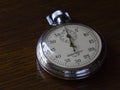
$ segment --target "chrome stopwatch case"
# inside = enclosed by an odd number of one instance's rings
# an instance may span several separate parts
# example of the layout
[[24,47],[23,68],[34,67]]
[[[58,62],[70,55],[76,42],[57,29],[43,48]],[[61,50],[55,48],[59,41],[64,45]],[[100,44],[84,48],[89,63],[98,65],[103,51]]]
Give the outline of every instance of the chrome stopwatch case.
[[100,34],[98,33],[93,29],[83,24],[75,23],[70,23],[71,19],[68,13],[60,10],[58,10],[47,16],[47,19],[52,28],[44,33],[40,38],[38,42],[36,50],[38,62],[41,67],[46,71],[51,74],[55,76],[63,79],[74,80],[82,79],[87,77],[91,75],[97,71],[101,66],[104,60],[106,52],[106,49],[105,44]]

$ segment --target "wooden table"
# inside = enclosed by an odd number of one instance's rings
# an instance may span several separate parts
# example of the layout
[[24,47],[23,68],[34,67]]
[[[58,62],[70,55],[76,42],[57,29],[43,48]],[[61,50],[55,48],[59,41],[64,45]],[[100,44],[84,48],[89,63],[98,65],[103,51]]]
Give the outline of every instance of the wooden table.
[[[27,0],[0,0],[0,90],[120,90],[120,1],[118,0],[62,0]],[[108,53],[105,64],[104,65],[98,73],[97,73],[93,76],[84,80],[72,81],[61,80],[50,75],[41,69],[39,73],[37,70],[36,65],[36,49],[37,41],[41,34],[46,30],[50,28],[45,18],[47,15],[57,9],[61,9],[69,12],[74,22],[80,22],[88,25],[101,32],[104,36],[107,42],[108,48]]]

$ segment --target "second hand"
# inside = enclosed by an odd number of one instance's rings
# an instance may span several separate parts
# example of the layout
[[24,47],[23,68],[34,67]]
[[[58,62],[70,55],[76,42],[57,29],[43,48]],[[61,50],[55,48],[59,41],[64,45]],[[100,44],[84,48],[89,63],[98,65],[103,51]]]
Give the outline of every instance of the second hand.
[[65,29],[67,33],[67,37],[69,38],[70,42],[70,47],[72,47],[75,53],[76,50],[76,47],[73,43],[71,35],[69,33],[67,28],[65,26]]

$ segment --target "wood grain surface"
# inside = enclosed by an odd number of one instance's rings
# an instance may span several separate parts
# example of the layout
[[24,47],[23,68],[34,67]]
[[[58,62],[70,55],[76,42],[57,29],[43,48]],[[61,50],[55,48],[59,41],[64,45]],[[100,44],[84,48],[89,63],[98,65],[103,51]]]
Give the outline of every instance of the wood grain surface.
[[[120,90],[120,1],[118,0],[0,0],[0,90]],[[57,9],[61,9],[69,12],[74,22],[78,22],[86,24],[101,32],[105,38],[108,46],[108,54],[106,60],[106,61],[100,71],[91,77],[83,80],[73,81],[68,81],[59,79],[52,76],[47,73],[43,70],[41,68],[39,72],[37,71],[36,62],[36,48],[37,42],[41,34],[46,30],[50,28],[45,18],[47,15]]]

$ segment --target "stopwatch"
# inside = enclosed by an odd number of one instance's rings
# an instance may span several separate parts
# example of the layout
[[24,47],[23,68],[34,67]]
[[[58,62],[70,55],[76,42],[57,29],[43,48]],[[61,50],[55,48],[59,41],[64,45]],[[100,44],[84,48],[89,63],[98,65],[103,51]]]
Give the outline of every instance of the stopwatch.
[[92,28],[86,25],[79,23],[71,23],[71,19],[69,14],[68,13],[61,10],[58,10],[54,12],[46,17],[46,18],[48,22],[52,27],[51,29],[42,34],[38,42],[36,50],[37,56],[37,61],[42,68],[50,74],[59,78],[70,80],[77,80],[85,78],[92,75],[93,74],[100,68],[105,58],[106,54],[106,46],[104,41],[101,35],[96,31]]

